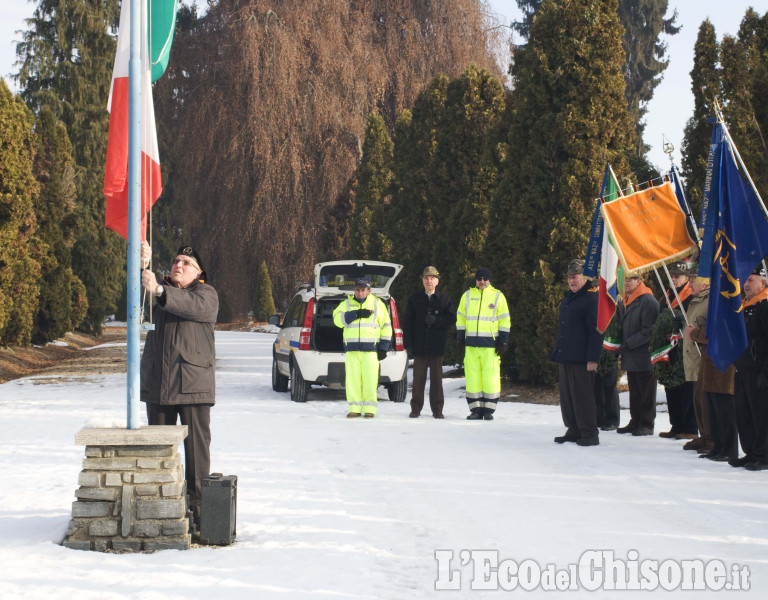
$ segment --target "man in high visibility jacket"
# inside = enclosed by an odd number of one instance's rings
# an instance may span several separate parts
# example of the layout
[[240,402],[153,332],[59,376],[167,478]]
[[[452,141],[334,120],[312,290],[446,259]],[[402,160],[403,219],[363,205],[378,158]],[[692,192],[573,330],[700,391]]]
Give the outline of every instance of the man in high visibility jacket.
[[479,268],[476,273],[476,286],[466,291],[462,297],[457,308],[457,340],[460,351],[465,350],[464,363],[466,382],[466,396],[470,411],[469,420],[492,420],[500,394],[500,358],[506,352],[510,326],[510,317],[506,299],[502,292],[491,285],[491,274],[488,268]]
[[361,417],[373,418],[377,410],[377,394],[379,367],[379,362],[385,359],[391,342],[392,334],[391,320],[384,302],[371,294],[370,281],[362,278],[355,281],[354,295],[350,296],[338,305],[333,314],[334,324],[343,330],[343,339],[345,351],[345,387],[349,410],[347,418]]

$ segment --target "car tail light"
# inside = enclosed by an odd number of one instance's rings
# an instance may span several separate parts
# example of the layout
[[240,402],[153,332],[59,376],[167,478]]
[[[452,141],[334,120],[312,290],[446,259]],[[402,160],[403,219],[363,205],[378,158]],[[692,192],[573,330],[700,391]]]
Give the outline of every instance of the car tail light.
[[310,298],[307,305],[303,327],[300,331],[299,336],[299,350],[309,350],[310,346],[311,330],[313,314],[314,310],[315,298]]
[[391,313],[394,342],[394,351],[404,351],[403,337],[403,333],[400,327],[399,318],[394,298],[390,298],[389,302],[390,302]]

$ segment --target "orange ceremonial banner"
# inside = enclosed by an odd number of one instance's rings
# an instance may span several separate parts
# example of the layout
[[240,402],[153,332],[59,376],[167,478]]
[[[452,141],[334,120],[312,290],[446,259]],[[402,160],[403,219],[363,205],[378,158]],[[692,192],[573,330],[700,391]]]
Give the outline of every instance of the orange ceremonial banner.
[[681,258],[693,253],[697,246],[688,233],[684,214],[679,205],[671,184],[667,182],[602,204],[601,209],[605,223],[616,244],[616,249],[627,276],[636,275],[673,260]]

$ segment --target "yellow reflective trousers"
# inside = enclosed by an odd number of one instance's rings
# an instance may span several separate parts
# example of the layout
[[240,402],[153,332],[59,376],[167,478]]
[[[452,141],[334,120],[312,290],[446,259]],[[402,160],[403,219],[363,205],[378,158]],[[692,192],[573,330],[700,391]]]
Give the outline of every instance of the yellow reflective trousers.
[[361,352],[354,351],[345,353],[345,380],[346,396],[350,413],[366,413],[377,414],[377,393],[379,374],[379,364],[376,352]]
[[500,396],[500,358],[496,353],[495,348],[468,347],[465,350],[464,364],[466,383],[466,398],[471,412],[480,412],[484,414],[491,414],[495,411],[497,402]]

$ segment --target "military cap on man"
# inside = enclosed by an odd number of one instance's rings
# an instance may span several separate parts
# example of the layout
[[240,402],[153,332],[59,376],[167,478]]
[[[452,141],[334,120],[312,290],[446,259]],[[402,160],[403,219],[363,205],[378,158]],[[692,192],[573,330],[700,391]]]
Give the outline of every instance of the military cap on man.
[[689,276],[690,274],[689,267],[688,263],[682,261],[671,264],[668,268],[670,275],[678,275]]
[[363,288],[368,287],[370,289],[371,285],[370,281],[366,278],[359,278],[355,280],[355,284],[354,284],[356,288]]
[[581,259],[573,259],[569,264],[567,268],[566,275],[579,275],[583,274],[585,265],[585,260]]
[[189,246],[181,246],[177,251],[177,256],[182,255],[187,256],[195,261],[199,270],[201,271],[200,279],[207,280],[207,275],[204,268],[200,257],[197,251],[193,247]]

